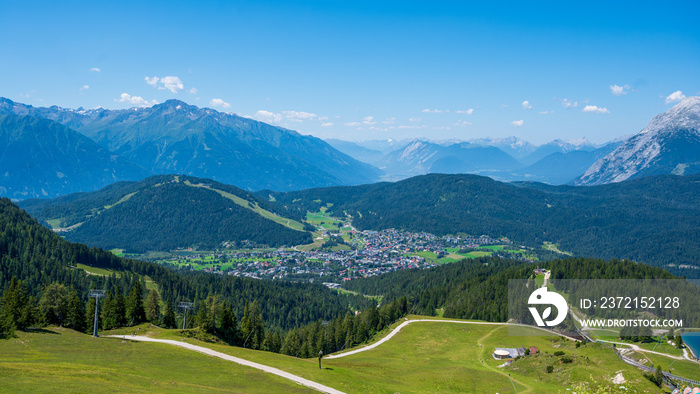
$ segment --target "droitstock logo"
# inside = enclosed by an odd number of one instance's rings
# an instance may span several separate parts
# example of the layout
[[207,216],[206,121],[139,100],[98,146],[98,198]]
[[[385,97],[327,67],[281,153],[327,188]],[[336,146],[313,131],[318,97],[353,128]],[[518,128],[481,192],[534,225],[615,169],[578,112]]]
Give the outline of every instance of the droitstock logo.
[[528,307],[538,326],[542,327],[547,326],[556,326],[564,321],[568,312],[568,306],[563,296],[557,293],[548,291],[547,287],[542,287],[533,292],[528,299],[528,305],[552,305],[556,307],[557,311],[556,319],[544,322],[552,313],[552,306],[546,308],[541,317],[536,307]]

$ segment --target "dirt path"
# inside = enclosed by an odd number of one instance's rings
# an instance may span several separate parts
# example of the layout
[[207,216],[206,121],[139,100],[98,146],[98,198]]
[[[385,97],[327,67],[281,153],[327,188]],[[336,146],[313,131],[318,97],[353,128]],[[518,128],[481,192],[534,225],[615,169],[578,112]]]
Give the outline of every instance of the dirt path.
[[[525,384],[510,376],[511,375],[498,368],[494,368],[487,363],[483,362],[482,361],[482,365],[486,368],[494,372],[510,378],[513,381],[526,388],[522,393],[527,393],[532,392],[532,387]],[[478,339],[477,342],[481,348],[481,352],[480,356],[484,361],[487,357],[491,357],[486,347],[483,346],[482,341],[486,339],[491,336],[494,332],[503,327],[496,327],[485,335]]]
[[[412,320],[408,320],[402,323],[393,330],[386,336],[375,343],[355,350],[343,353],[326,356],[325,359],[332,359],[344,357],[373,349],[387,341],[400,332],[401,329],[409,324],[416,322],[437,322],[448,323],[467,324],[490,325],[508,326],[508,323],[482,322],[465,321],[455,320],[445,320],[423,319],[414,319]],[[518,326],[528,327],[545,331],[557,336],[562,336],[561,334],[542,328],[532,326],[516,324]],[[578,341],[577,339],[564,336],[568,339]]]
[[121,338],[127,340],[164,343],[180,347],[223,359],[229,361],[242,365],[258,369],[281,377],[302,385],[325,393],[338,394],[344,394],[343,392],[303,378],[273,367],[268,366],[218,352],[211,349],[179,341],[171,340],[158,339],[141,336],[117,335],[112,335],[107,337]]

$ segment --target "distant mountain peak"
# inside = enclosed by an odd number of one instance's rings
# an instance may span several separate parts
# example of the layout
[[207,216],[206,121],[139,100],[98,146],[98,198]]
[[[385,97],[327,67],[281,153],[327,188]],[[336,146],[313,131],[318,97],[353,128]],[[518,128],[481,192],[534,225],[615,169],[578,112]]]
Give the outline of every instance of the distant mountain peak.
[[691,127],[698,128],[700,125],[700,97],[695,96],[686,98],[665,112],[654,117],[649,123],[641,132],[642,134],[658,132],[663,129],[669,130],[672,128],[683,127],[681,128]]
[[700,162],[700,97],[688,97],[667,111],[654,117],[641,132],[632,137],[614,151],[596,162],[574,183],[578,185],[595,185],[614,182],[618,182],[642,176],[666,174],[691,174],[699,171],[698,166]]

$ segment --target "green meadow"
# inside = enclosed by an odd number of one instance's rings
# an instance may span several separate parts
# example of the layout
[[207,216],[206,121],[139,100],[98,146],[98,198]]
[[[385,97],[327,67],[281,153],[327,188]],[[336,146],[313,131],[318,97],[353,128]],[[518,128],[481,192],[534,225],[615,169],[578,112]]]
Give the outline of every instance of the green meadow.
[[267,393],[274,392],[304,393],[313,391],[282,378],[210,356],[165,344],[139,343],[113,338],[96,338],[62,328],[51,327],[37,332],[17,332],[17,338],[0,341],[0,391],[17,393],[32,392],[213,392]]
[[[612,384],[612,378],[621,371],[627,380],[626,388],[640,392],[657,392],[656,387],[643,377],[641,371],[622,362],[609,350],[597,344],[588,344],[577,349],[574,342],[556,337],[533,336],[529,337],[509,336],[507,326],[497,325],[448,323],[442,322],[417,322],[410,324],[390,340],[375,349],[341,358],[323,360],[324,370],[318,370],[317,359],[302,359],[271,353],[187,340],[232,355],[272,366],[343,391],[355,393],[486,392],[513,392],[513,386],[521,393],[555,393],[587,389],[594,390],[620,387]],[[504,360],[495,360],[491,355],[496,347],[521,347],[537,346],[542,353],[517,360],[510,366],[502,366]],[[163,331],[155,335],[170,339],[178,337],[176,331]],[[548,365],[554,366],[554,372],[549,374],[545,371]],[[561,358],[572,357],[572,362],[566,365]],[[566,356],[554,356],[554,351],[564,351]],[[419,315],[410,318],[424,318]]]
[[[509,336],[507,327],[502,325],[466,324],[430,321],[411,323],[390,340],[374,349],[337,359],[323,359],[323,369],[318,369],[318,359],[300,359],[283,355],[182,338],[179,330],[164,330],[144,324],[138,334],[167,339],[182,340],[232,355],[274,367],[349,393],[454,393],[487,392],[550,393],[616,389],[621,385],[612,385],[612,378],[621,371],[627,381],[624,385],[631,392],[658,392],[657,388],[642,376],[642,372],[621,362],[610,350],[592,342],[577,349],[574,342],[558,337],[533,336],[527,337]],[[65,329],[53,328],[30,333],[19,332],[18,337],[0,342],[0,373],[3,377],[2,388],[13,392],[80,391],[103,390],[126,392],[158,391],[189,392],[221,391],[230,392],[306,392],[305,388],[281,378],[219,359],[165,344],[135,342],[118,338],[94,338]],[[515,360],[510,366],[503,366],[504,360],[495,360],[491,355],[496,347],[521,347],[537,346],[542,353]],[[689,366],[679,362],[673,365],[674,370],[685,371]],[[111,331],[114,335],[130,333],[134,328]],[[565,356],[555,356],[554,351],[563,351]],[[547,373],[546,366],[552,366],[555,372]],[[569,364],[562,360],[567,357],[571,359]],[[375,341],[390,330],[385,330]]]

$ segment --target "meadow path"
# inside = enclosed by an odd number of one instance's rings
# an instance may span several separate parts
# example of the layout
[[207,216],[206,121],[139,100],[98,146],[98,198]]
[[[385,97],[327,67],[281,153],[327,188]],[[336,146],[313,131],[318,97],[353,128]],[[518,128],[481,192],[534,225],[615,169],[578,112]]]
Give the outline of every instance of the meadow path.
[[253,362],[216,351],[205,347],[199,346],[184,342],[172,340],[158,339],[141,336],[119,335],[109,335],[108,337],[118,338],[135,341],[154,342],[169,344],[223,359],[229,361],[242,365],[258,369],[281,377],[295,382],[299,384],[325,393],[336,394],[344,394],[343,392],[321,384],[281,370],[276,368]]
[[[411,319],[413,320],[408,320],[402,323],[393,330],[386,336],[378,341],[370,345],[351,351],[343,353],[326,356],[323,358],[328,359],[333,359],[355,354],[373,349],[392,338],[394,336],[399,333],[402,328],[414,322],[435,322],[450,323],[467,324],[490,325],[494,325],[507,326],[509,323],[487,322],[451,320],[420,319]],[[557,336],[562,336],[561,334],[542,328],[524,325],[516,324],[515,325],[537,329],[549,332]],[[568,339],[578,341],[577,339],[564,336]]]

